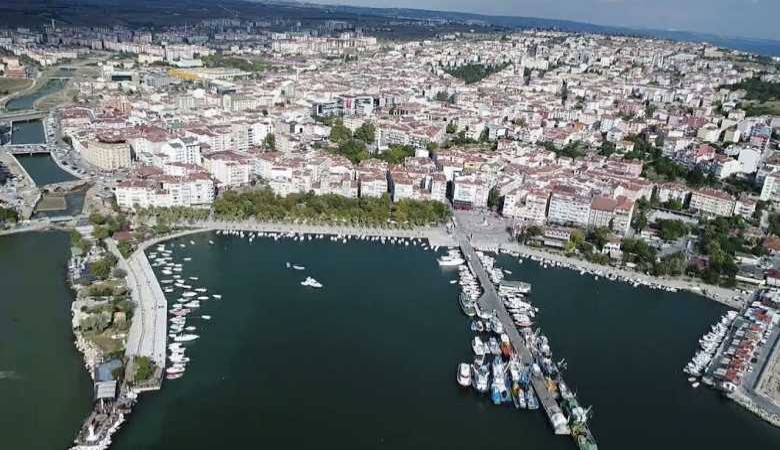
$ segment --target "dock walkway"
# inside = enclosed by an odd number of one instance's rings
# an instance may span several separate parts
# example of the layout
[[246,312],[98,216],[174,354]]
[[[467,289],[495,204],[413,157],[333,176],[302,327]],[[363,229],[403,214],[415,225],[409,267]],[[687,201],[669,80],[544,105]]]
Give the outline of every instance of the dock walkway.
[[[514,324],[512,319],[499,297],[495,288],[468,238],[457,223],[457,218],[455,218],[456,227],[454,229],[454,235],[470,267],[479,280],[483,290],[483,294],[478,301],[479,305],[482,310],[495,312],[511,342],[513,347],[520,357],[523,364],[530,365],[534,363],[534,358]],[[549,391],[542,377],[532,374],[531,382],[549,420],[553,425],[553,414],[560,411],[558,404]]]

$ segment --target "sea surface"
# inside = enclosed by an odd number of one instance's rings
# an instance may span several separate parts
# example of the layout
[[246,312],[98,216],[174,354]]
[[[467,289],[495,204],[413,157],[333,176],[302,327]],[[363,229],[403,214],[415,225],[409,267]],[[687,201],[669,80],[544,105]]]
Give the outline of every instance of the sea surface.
[[[254,240],[217,236],[213,232],[175,240],[175,259],[193,258],[184,263],[184,276],[200,277],[193,284],[225,296],[220,300],[206,300],[201,313],[214,316],[211,321],[191,320],[201,336],[188,353],[192,360],[183,379],[167,382],[161,392],[145,396],[116,440],[116,449],[295,448],[488,449],[575,449],[569,437],[554,436],[542,413],[494,406],[486,398],[459,389],[453,379],[457,363],[471,360],[470,333],[457,301],[456,271],[439,269],[432,251],[362,242]],[[709,389],[691,389],[681,369],[696,349],[697,340],[725,310],[722,306],[690,294],[662,292],[586,277],[564,269],[544,269],[534,263],[518,264],[506,255],[499,262],[514,273],[509,278],[533,282],[532,301],[540,308],[539,323],[551,339],[556,356],[568,360],[567,379],[585,405],[593,405],[592,427],[601,449],[760,449],[780,447],[780,432]],[[298,285],[308,275],[326,285],[321,291]],[[307,266],[305,272],[285,268],[285,262]]]
[[69,237],[64,231],[0,236],[0,449],[41,450],[66,449],[92,406],[92,392],[90,378],[73,343],[74,337],[70,328],[70,304],[74,297],[66,283],[66,271],[69,254]]
[[[494,406],[484,397],[459,389],[454,380],[457,363],[471,359],[470,333],[457,301],[456,271],[438,268],[433,251],[363,242],[247,240],[207,232],[175,240],[174,255],[184,266],[183,276],[200,278],[189,283],[224,297],[205,301],[200,313],[213,316],[210,322],[192,317],[187,324],[197,326],[200,338],[189,346],[190,363],[183,379],[167,381],[160,392],[144,394],[111,448],[122,450],[189,450],[223,448],[357,449],[372,448],[407,449],[575,449],[570,437],[554,436],[542,413]],[[526,262],[500,255],[499,264],[513,273],[506,278],[533,282],[532,302],[539,307],[538,323],[550,339],[555,356],[568,362],[565,377],[584,405],[593,405],[592,429],[602,449],[780,449],[780,432],[707,388],[692,389],[681,369],[696,349],[697,340],[726,309],[720,305],[689,294],[654,291]],[[19,377],[0,379],[0,440],[3,448],[60,449],[69,443],[90,407],[91,386],[71,339],[68,305],[72,297],[64,283],[68,246],[64,232],[0,237],[0,275],[5,295],[0,296],[0,371],[12,371]],[[326,285],[320,291],[299,286],[307,275]],[[285,262],[306,266],[304,272],[285,268]]]

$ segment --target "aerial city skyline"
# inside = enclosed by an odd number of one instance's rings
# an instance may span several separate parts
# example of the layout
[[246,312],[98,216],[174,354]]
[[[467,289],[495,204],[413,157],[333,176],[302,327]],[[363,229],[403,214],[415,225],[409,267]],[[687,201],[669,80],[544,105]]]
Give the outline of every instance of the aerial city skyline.
[[[429,448],[715,450],[780,448],[780,54],[777,42],[680,32],[626,32],[642,14],[652,28],[659,14],[634,1],[556,2],[556,11],[535,2],[486,2],[478,11],[507,14],[524,4],[523,17],[487,17],[464,13],[228,0],[119,1],[9,0],[0,9],[0,173],[0,433],[6,448],[33,450],[187,450],[272,447],[424,450]],[[734,6],[762,6],[763,2],[716,2],[694,20],[686,12],[703,4],[682,1],[669,19],[689,30]],[[605,22],[609,27],[541,18],[536,15]],[[729,29],[747,29],[749,11]],[[771,32],[757,21],[754,33]]]

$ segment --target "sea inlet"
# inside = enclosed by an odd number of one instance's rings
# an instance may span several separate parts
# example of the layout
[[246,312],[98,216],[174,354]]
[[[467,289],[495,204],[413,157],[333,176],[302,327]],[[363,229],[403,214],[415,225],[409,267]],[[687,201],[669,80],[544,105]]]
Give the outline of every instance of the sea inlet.
[[[576,448],[569,437],[554,436],[543,413],[492,405],[487,398],[459,389],[454,379],[457,363],[471,360],[471,333],[458,305],[457,271],[439,268],[433,252],[411,247],[360,241],[349,242],[248,239],[204,233],[176,239],[167,244],[183,267],[182,278],[197,277],[191,284],[223,297],[203,301],[200,313],[212,316],[211,321],[189,318],[200,338],[187,346],[191,360],[182,379],[166,381],[161,391],[142,395],[130,418],[115,437],[113,448],[123,450],[156,449],[275,448],[512,449],[522,448],[552,450]],[[548,268],[501,255],[497,264],[513,273],[506,278],[533,282],[532,302],[541,309],[536,320],[550,338],[555,357],[567,359],[566,379],[585,405],[593,405],[592,429],[602,449],[765,449],[780,447],[780,432],[709,389],[691,389],[681,369],[696,348],[697,339],[724,312],[722,306],[690,294],[661,292],[584,276],[564,269]],[[86,408],[58,398],[60,420],[71,419],[74,434]],[[62,269],[37,266],[26,268],[41,277],[65,277]],[[2,407],[21,415],[16,423],[36,420],[35,412],[6,404]],[[321,290],[299,285],[309,275],[325,284]],[[30,338],[16,333],[3,341],[11,346]],[[10,426],[2,435],[13,442],[22,430]],[[19,320],[36,320],[42,312],[35,310],[17,316]],[[40,346],[71,345],[67,335],[59,342],[38,342]],[[4,251],[0,256],[13,263],[22,256]],[[62,325],[68,326],[69,316],[56,306]],[[62,371],[44,369],[57,383]],[[286,263],[304,265],[306,270],[287,269]],[[60,448],[62,439],[52,440],[49,448]],[[40,257],[60,249],[51,245]]]
[[64,232],[47,232],[0,236],[0,368],[0,449],[48,450],[68,448],[79,426],[91,408],[92,387],[90,378],[73,343],[74,338],[70,325],[70,305],[74,297],[66,282],[67,263],[69,256],[69,235]]

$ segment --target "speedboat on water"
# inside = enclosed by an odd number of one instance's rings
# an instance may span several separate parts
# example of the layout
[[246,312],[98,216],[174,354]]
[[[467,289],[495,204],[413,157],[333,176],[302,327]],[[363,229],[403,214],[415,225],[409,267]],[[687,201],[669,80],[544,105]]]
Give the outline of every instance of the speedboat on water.
[[315,288],[321,288],[324,286],[312,277],[307,277],[306,280],[301,282],[300,285]]
[[447,267],[454,266],[458,266],[465,263],[464,259],[457,256],[445,255],[438,259],[437,261],[440,266]]
[[199,336],[194,334],[183,334],[181,335],[176,336],[172,339],[176,342],[190,342],[195,340],[199,338]]
[[458,366],[457,376],[457,380],[458,384],[462,387],[469,387],[471,384],[471,373],[469,365],[465,363],[460,363]]
[[305,270],[305,266],[297,265],[293,265],[292,268],[300,271]]

